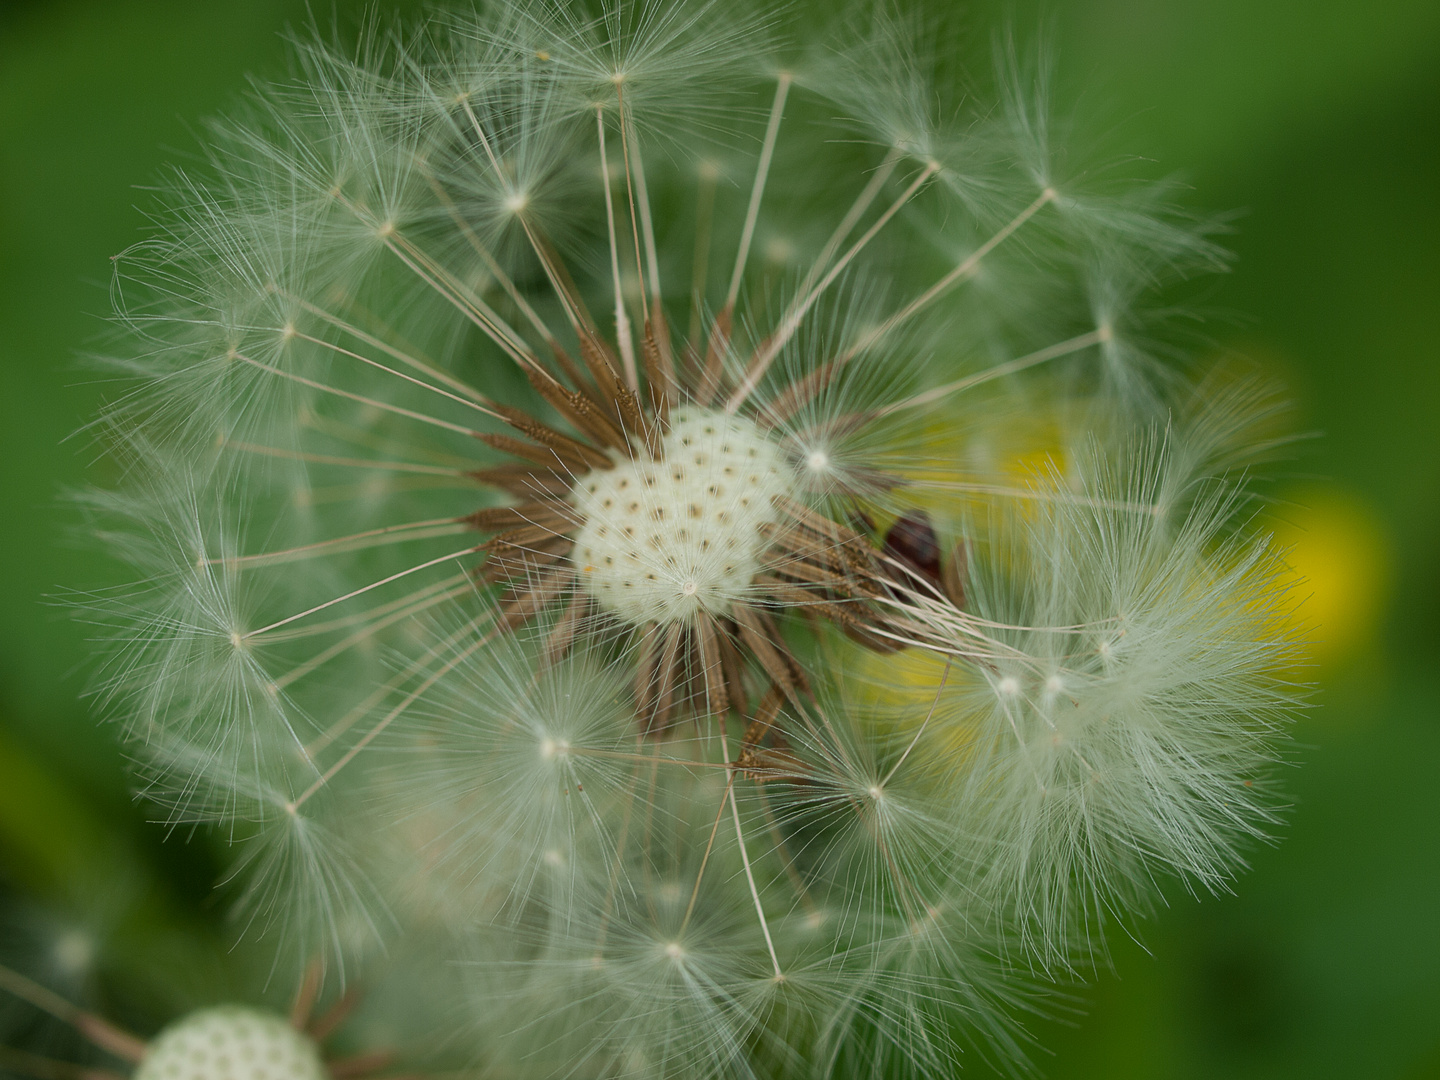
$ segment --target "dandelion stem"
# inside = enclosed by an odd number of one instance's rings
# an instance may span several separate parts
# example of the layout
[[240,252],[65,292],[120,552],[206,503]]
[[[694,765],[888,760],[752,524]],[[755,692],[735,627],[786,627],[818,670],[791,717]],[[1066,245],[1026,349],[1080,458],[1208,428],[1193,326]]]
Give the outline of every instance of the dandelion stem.
[[463,216],[454,202],[435,177],[427,170],[426,175],[432,189],[445,207],[452,220],[484,263],[487,270],[496,280],[549,347],[554,349],[558,343],[557,338],[541,318]]
[[368,468],[449,477],[459,477],[464,475],[464,470],[446,467],[403,462],[376,461],[357,458],[349,458],[317,454],[263,446],[241,442],[226,441],[223,445],[227,448],[249,453],[311,463],[347,467]]
[[806,910],[812,913],[816,912],[816,906],[802,877],[796,867],[794,858],[781,832],[779,823],[772,808],[763,784],[756,784],[756,792],[773,842],[775,851],[797,896]]
[[370,214],[363,208],[336,191],[334,197],[362,222],[373,227],[384,244],[402,263],[460,311],[518,363],[531,351],[525,341],[479,298],[469,294],[469,290],[446,269],[428,256],[400,233],[391,221],[375,225]]
[[[377,616],[375,621],[323,650],[302,664],[274,680],[275,689],[280,690],[317,669],[330,660],[398,621],[412,617],[432,607],[458,597],[473,589],[468,582],[442,590],[438,594],[415,600],[406,606],[383,616]],[[411,594],[406,600],[411,600],[416,594]]]
[[710,247],[714,206],[719,170],[712,162],[703,162],[699,169],[699,181],[697,188],[696,222],[692,270],[691,311],[688,337],[693,351],[699,352],[704,299],[710,259]]
[[743,382],[726,404],[725,412],[734,413],[751,393],[775,358],[794,334],[812,306],[860,251],[874,238],[903,206],[924,186],[939,168],[939,164],[931,162],[906,189],[827,272],[821,281],[792,306],[776,331],[757,353]]
[[843,362],[868,349],[922,310],[954,285],[974,273],[986,256],[1056,197],[1055,189],[1047,187],[1036,199],[987,240],[974,252],[908,305],[862,337],[842,358]]
[[278,621],[260,629],[241,635],[246,640],[264,634],[314,613],[325,609],[409,575],[450,560],[474,553],[482,549],[484,545],[480,544],[443,555],[398,572]]
[[441,678],[465,659],[488,644],[496,634],[492,632],[479,638],[432,673],[350,748],[347,752],[319,777],[297,798],[287,805],[286,809],[293,814],[310,798],[330,781],[417,699]]
[[530,359],[531,351],[525,341],[487,305],[473,295],[447,271],[425,255],[393,229],[385,238],[386,247],[422,280],[459,310],[516,363],[524,367]]
[[947,656],[942,674],[929,710],[926,716],[917,730],[915,735],[902,754],[878,785],[879,789],[883,790],[894,776],[916,745],[934,714],[938,705],[953,664],[953,657]]
[[[384,538],[384,542],[403,542],[463,532],[471,527],[462,519],[447,517],[381,527],[349,535],[275,551],[205,560],[207,565],[222,565],[231,568],[288,562],[330,552],[338,548],[342,553],[374,545],[360,543],[364,541]],[[414,536],[396,534],[419,531],[420,535]]]
[[738,296],[753,236],[783,113],[792,78],[789,73],[782,73],[777,80],[777,87],[764,138],[732,275],[726,297],[726,309],[733,309]]
[[145,1057],[148,1047],[144,1040],[75,1005],[42,985],[7,967],[0,965],[0,987],[37,1008],[70,1025],[93,1044],[122,1060],[138,1063]]
[[441,388],[389,367],[363,355],[344,348],[336,344],[297,331],[294,336],[342,355],[359,361],[414,385],[421,387],[495,419],[502,419],[499,414],[476,401]]
[[462,572],[416,590],[404,596],[358,613],[313,624],[305,628],[276,633],[269,637],[269,642],[274,643],[313,637],[343,629],[371,619],[378,619],[389,613],[469,579],[469,574]]
[[[783,973],[776,953],[765,913],[758,892],[749,858],[734,792],[734,773],[733,768],[721,806],[722,813],[727,797],[730,804],[737,837],[737,843],[748,885],[777,980],[783,979]],[[727,763],[731,761],[723,719],[717,725],[723,755]]]
[[524,214],[520,213],[517,217],[554,293],[559,301],[574,332],[582,338],[592,330],[587,313],[579,307],[576,298],[565,285],[559,270],[547,246],[543,244]]
[[[647,272],[652,304],[659,310],[662,302],[662,290],[656,239],[644,164],[636,128],[627,113],[625,120],[629,134],[629,145],[634,161],[634,171],[640,223],[645,244]],[[662,349],[668,349],[668,338],[661,338],[660,345]]]
[[618,242],[616,232],[615,217],[606,152],[606,142],[603,106],[596,106],[597,135],[602,181],[605,200],[610,257],[615,305],[615,330],[627,386],[633,391],[639,392],[638,375],[629,318],[625,308],[619,261]]
[[874,171],[866,185],[829,238],[796,290],[796,295],[803,296],[809,292],[817,279],[825,270],[841,244],[869,208],[904,156],[900,149],[892,147],[880,164]]
[[880,418],[903,409],[924,405],[954,393],[961,392],[983,384],[1108,341],[1111,337],[1110,331],[1104,327],[1066,340],[978,373],[923,392],[903,401],[891,404],[875,411],[874,416]]
[[907,478],[906,487],[912,489],[967,492],[977,494],[1024,500],[1050,502],[1112,510],[1149,516],[1158,514],[1161,508],[1156,504],[1096,498],[1059,490],[1048,490],[966,482]]
[[[575,306],[568,290],[564,288],[557,271],[547,251],[534,232],[522,206],[514,211],[534,252],[539,260],[555,293],[567,315],[573,329],[580,331],[587,325],[581,313]],[[461,104],[473,128],[496,175],[503,176],[504,172],[494,152],[489,138],[467,98],[461,98]]]
[[478,391],[464,382],[363,330],[344,319],[298,296],[290,296],[305,310],[347,334],[405,364],[423,372],[440,382],[480,403],[487,403],[488,399]]
[[731,769],[722,799],[710,831],[692,891],[677,937],[682,936],[688,925],[696,904],[705,872],[712,851],[727,802],[732,792],[735,776]]
[[504,172],[496,156],[483,126],[476,115],[467,94],[458,99],[462,108],[465,112],[497,177],[504,177]]
[[266,372],[311,388],[363,404],[378,409],[472,437],[476,437],[481,433],[473,429],[446,421],[417,412],[323,384],[300,375],[288,372],[241,354],[236,354],[236,358]]
[[[630,221],[635,254],[637,275],[645,275],[646,262],[642,258],[639,231],[639,216],[637,212],[634,170],[631,163],[630,127],[623,94],[623,83],[617,83],[617,99]],[[658,306],[659,285],[658,272],[654,264],[653,237],[647,232],[647,244],[651,258],[648,277],[649,284],[655,293]],[[643,283],[640,292],[643,322],[648,323],[650,319],[649,303]],[[648,206],[643,210],[648,221]]]
[[777,956],[768,924],[755,881],[745,842],[732,782],[727,790],[737,837],[737,841],[747,881],[777,980],[783,978],[783,973]]
[[288,1019],[291,1026],[297,1031],[305,1031],[309,1021],[320,990],[324,969],[323,963],[319,957],[314,957],[306,965],[302,981],[293,999]]
[[[573,329],[579,332],[588,328],[588,322],[560,278],[558,271],[545,246],[540,241],[527,219],[522,202],[514,211],[534,252],[539,260],[555,293],[561,304]],[[505,175],[494,152],[489,138],[475,113],[467,97],[461,97],[461,104],[472,126],[497,177]]]

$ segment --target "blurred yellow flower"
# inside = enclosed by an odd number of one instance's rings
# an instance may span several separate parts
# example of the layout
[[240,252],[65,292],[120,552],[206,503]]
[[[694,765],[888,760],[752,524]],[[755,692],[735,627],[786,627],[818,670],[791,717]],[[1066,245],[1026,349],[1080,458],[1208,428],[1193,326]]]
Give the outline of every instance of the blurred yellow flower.
[[1288,491],[1266,521],[1292,570],[1297,605],[1292,617],[1301,623],[1311,643],[1310,653],[1315,662],[1324,666],[1363,653],[1376,635],[1389,600],[1390,546],[1378,514],[1360,495],[1337,484],[1316,484]]

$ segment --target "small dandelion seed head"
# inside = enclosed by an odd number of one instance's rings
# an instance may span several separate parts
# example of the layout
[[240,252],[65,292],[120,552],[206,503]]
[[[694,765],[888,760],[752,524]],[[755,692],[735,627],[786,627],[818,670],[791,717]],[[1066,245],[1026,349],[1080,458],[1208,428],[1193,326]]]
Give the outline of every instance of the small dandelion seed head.
[[315,1042],[276,1015],[246,1007],[222,1006],[191,1013],[163,1030],[149,1045],[146,1055],[134,1073],[136,1080],[294,1080],[324,1080],[327,1075]]

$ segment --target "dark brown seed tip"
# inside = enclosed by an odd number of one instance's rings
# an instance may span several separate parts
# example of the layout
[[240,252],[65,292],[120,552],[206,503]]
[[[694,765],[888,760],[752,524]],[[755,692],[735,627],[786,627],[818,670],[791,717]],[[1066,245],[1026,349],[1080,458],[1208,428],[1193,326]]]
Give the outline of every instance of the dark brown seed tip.
[[885,554],[898,559],[931,583],[939,585],[941,581],[941,559],[938,539],[928,516],[923,510],[914,510],[905,514],[894,523],[886,535],[883,547]]

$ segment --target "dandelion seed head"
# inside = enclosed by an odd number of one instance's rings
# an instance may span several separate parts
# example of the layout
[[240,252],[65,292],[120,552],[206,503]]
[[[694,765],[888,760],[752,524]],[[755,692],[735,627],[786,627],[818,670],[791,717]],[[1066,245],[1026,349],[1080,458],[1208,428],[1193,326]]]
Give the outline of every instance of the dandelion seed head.
[[223,1006],[194,1012],[167,1027],[154,1039],[135,1073],[136,1080],[324,1080],[327,1074],[315,1042],[274,1014],[238,1006]]
[[[108,413],[127,488],[93,497],[106,542],[139,569],[139,584],[95,604],[118,641],[101,693],[122,708],[145,788],[174,824],[219,823],[245,835],[236,872],[245,923],[303,957],[408,956],[498,1075],[754,1077],[806,1071],[950,1076],[966,1031],[1021,1057],[1009,1020],[1033,992],[994,958],[1020,944],[1043,969],[1084,958],[1092,913],[1142,905],[1159,870],[1214,888],[1270,819],[1259,778],[1293,698],[1268,674],[1279,656],[1265,555],[1232,537],[1239,500],[1224,475],[1255,442],[1246,388],[1197,390],[1194,408],[1170,408],[1176,378],[1142,349],[1143,289],[1213,256],[1200,228],[1168,212],[1158,187],[1098,196],[1067,176],[1033,78],[1003,56],[1000,103],[957,101],[933,76],[924,22],[867,9],[789,69],[762,19],[717,1],[496,3],[437,12],[421,33],[368,38],[358,51],[303,43],[295,82],[258,90],[248,113],[215,126],[207,176],[176,175],[156,216],[161,232],[116,263],[133,343],[122,363],[144,383]],[[851,693],[852,673],[879,669],[888,686]],[[463,991],[443,980],[458,947],[468,958]]]

